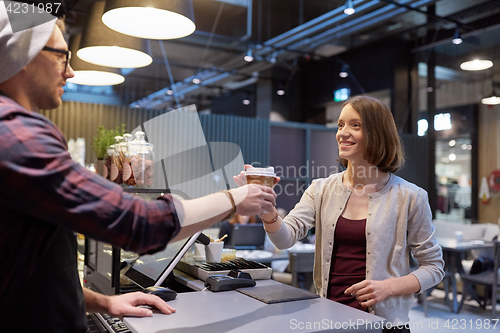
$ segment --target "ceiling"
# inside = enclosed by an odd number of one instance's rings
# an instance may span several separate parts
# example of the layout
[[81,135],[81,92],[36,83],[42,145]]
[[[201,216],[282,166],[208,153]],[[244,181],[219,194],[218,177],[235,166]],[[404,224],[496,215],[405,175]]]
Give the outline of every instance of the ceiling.
[[[125,72],[125,82],[117,86],[104,88],[74,86],[67,88],[74,92],[105,95],[112,94],[124,103],[137,107],[154,108],[167,108],[196,103],[198,110],[209,107],[211,98],[229,90],[240,89],[261,80],[272,80],[271,68],[278,66],[290,69],[297,66],[296,58],[319,59],[336,55],[376,41],[392,39],[396,42],[410,42],[419,61],[425,62],[429,50],[435,49],[438,65],[451,70],[450,79],[474,79],[485,74],[463,73],[459,68],[459,63],[476,55],[488,56],[499,68],[500,60],[500,0],[354,0],[355,14],[348,16],[343,13],[345,0],[193,0],[196,28],[195,34],[178,40],[150,41],[150,53],[154,59],[152,65]],[[67,38],[82,31],[88,6],[96,0],[84,0],[66,14]],[[464,39],[461,45],[453,45],[451,41],[457,25]],[[247,63],[243,59],[249,48],[255,61]],[[191,83],[194,76],[201,80],[200,84]],[[488,75],[496,75],[492,69]],[[246,19],[250,13],[251,23]]]

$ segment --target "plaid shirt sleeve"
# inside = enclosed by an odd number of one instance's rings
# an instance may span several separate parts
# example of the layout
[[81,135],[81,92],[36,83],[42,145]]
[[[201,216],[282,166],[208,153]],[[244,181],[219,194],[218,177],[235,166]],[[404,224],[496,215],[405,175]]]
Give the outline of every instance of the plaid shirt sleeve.
[[159,200],[147,201],[139,197],[124,192],[121,187],[86,169],[73,161],[67,151],[67,147],[62,134],[49,120],[40,114],[27,111],[9,99],[0,96],[0,173],[3,179],[0,188],[0,213],[3,217],[0,221],[0,245],[5,237],[11,237],[4,232],[8,230],[11,235],[16,235],[16,224],[21,228],[24,220],[37,220],[49,226],[58,226],[70,229],[88,236],[140,254],[156,252],[163,249],[171,238],[179,232],[180,226],[173,200],[170,196],[162,196]]

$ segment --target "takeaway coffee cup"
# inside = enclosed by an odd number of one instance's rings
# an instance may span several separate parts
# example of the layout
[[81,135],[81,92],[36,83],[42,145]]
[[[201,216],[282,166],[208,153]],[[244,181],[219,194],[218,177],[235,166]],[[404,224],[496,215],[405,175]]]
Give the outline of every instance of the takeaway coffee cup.
[[455,235],[457,243],[461,243],[463,239],[463,232],[461,231],[455,231]]
[[246,170],[245,175],[246,173],[247,184],[258,184],[268,186],[272,188],[274,187],[274,179],[276,175],[273,167],[268,167],[266,168],[250,168]]

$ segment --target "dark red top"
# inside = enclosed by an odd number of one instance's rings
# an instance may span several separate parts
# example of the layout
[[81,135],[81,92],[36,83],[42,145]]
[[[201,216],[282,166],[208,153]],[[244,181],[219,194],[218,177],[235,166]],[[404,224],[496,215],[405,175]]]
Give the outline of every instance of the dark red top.
[[366,239],[365,235],[366,219],[358,220],[351,220],[340,216],[337,223],[334,238],[334,247],[332,255],[330,271],[330,278],[327,297],[332,300],[361,310],[366,311],[355,298],[349,295],[345,295],[344,291],[349,287],[366,279]]

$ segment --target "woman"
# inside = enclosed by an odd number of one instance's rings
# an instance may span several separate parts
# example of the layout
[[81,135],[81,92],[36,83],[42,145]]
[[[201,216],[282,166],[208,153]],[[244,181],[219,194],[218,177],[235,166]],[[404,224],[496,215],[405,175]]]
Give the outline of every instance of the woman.
[[[427,193],[422,189],[392,174],[402,167],[404,160],[403,152],[392,114],[384,104],[377,100],[366,96],[358,96],[345,101],[338,122],[338,131],[336,137],[339,149],[339,155],[346,170],[323,179],[314,180],[294,209],[282,220],[275,210],[260,216],[270,239],[280,249],[289,248],[298,240],[306,236],[309,229],[316,227],[316,252],[314,270],[314,280],[317,291],[321,296],[373,313],[386,319],[387,327],[408,323],[414,293],[423,291],[440,282],[444,276],[441,247],[436,243]],[[410,273],[409,268],[410,251],[419,263],[418,269]],[[400,332],[409,332],[406,327]]]

